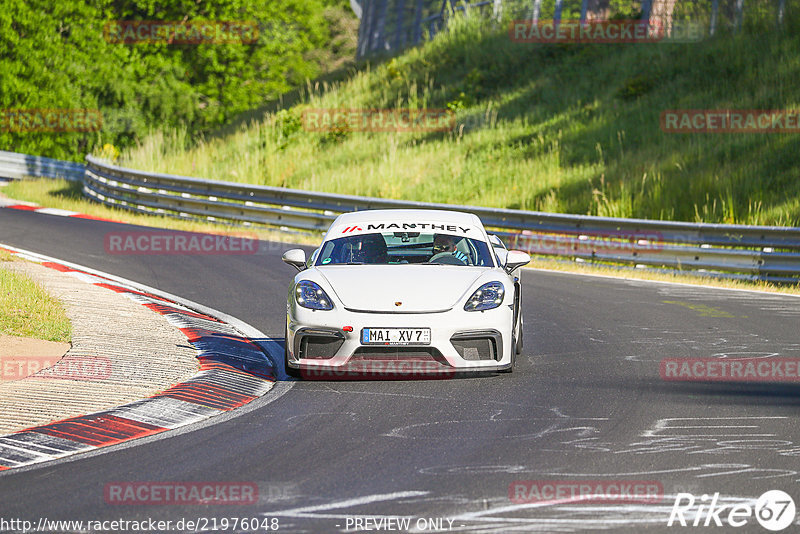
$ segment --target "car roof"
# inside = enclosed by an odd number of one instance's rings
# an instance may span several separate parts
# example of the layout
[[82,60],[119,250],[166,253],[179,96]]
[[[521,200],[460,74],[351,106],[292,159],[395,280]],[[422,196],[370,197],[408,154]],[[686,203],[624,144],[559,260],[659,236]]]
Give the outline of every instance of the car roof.
[[424,220],[444,223],[470,225],[482,228],[483,226],[480,220],[476,215],[463,212],[429,209],[385,209],[383,210],[367,210],[345,213],[338,216],[333,225],[356,225],[361,223],[418,220]]

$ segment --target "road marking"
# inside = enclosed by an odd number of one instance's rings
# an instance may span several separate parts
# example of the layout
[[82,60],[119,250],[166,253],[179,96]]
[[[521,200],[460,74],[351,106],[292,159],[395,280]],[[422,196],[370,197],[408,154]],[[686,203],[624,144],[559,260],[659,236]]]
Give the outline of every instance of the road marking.
[[[241,329],[221,321],[230,316],[166,293],[152,294],[147,287],[108,274],[13,247],[0,244],[4,249],[87,282],[128,296],[163,316],[186,335],[197,350],[202,369],[195,376],[152,397],[100,412],[71,418],[0,437],[0,470],[40,463],[93,449],[153,435],[198,422],[242,406],[266,394],[274,385],[276,360],[272,359],[247,337],[267,338],[264,334],[236,319],[247,331],[243,337]],[[46,444],[65,443],[75,444],[70,446],[50,447]]]

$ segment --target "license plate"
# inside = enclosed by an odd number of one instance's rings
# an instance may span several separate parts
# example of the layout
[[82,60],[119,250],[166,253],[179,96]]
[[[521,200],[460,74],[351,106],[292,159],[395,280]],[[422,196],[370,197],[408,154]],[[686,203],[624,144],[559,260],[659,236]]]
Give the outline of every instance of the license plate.
[[361,341],[362,345],[430,345],[430,328],[362,328]]

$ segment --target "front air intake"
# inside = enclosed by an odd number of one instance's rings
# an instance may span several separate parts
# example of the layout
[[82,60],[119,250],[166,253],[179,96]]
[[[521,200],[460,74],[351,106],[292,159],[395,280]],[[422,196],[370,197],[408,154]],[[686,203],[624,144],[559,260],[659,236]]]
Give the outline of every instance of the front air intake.
[[489,360],[500,361],[502,358],[502,338],[499,332],[492,330],[483,331],[463,332],[453,335],[450,340],[453,346],[461,358],[468,361],[484,361]]
[[302,330],[297,333],[296,339],[297,347],[297,357],[301,359],[329,359],[333,358],[345,341],[344,337],[340,332],[334,331],[312,330]]

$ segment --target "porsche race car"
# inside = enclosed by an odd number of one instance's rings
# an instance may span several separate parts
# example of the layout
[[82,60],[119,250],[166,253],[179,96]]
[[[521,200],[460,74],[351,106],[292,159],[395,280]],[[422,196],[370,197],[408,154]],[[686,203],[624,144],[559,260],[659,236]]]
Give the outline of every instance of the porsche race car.
[[289,288],[286,321],[285,368],[288,375],[320,378],[341,376],[344,371],[374,375],[394,373],[409,376],[477,371],[512,371],[516,354],[522,350],[522,328],[520,268],[531,260],[527,253],[507,250],[500,239],[487,233],[477,215],[450,211],[397,209],[352,212],[340,215],[330,226],[320,246],[307,259],[304,249],[286,250],[282,260],[299,269]]

